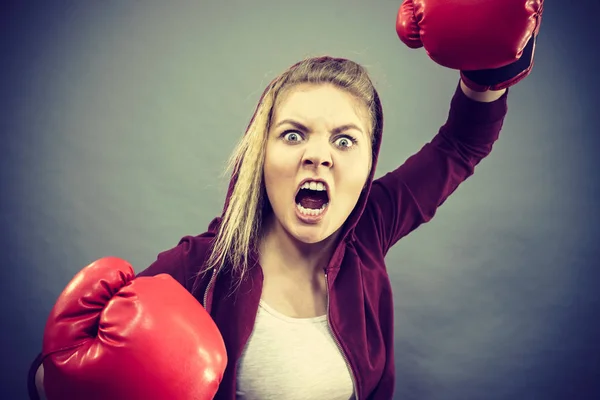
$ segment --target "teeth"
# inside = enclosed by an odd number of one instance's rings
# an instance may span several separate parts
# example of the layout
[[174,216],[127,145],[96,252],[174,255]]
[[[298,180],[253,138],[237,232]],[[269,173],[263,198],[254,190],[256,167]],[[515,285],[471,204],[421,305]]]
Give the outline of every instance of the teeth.
[[299,204],[296,204],[297,207],[302,214],[309,216],[317,216],[323,213],[328,204],[329,203],[325,203],[320,209],[309,209],[305,208]]
[[321,182],[316,182],[312,181],[314,182],[306,182],[299,188],[302,189],[308,189],[316,191],[325,191],[326,189],[325,185]]

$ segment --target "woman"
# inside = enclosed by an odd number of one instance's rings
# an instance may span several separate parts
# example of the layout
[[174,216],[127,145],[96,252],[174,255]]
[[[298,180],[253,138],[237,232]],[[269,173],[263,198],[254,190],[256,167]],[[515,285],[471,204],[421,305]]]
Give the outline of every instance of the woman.
[[[507,75],[506,69],[480,74],[462,73],[447,120],[433,140],[395,170],[375,180],[374,174],[382,141],[383,115],[379,97],[366,71],[360,65],[345,59],[322,57],[305,59],[275,78],[266,89],[243,138],[231,158],[233,172],[222,216],[213,220],[205,234],[183,238],[177,246],[160,254],[155,262],[137,277],[167,273],[181,283],[208,311],[220,331],[227,350],[227,366],[216,399],[392,399],[395,379],[392,291],[384,259],[389,249],[400,239],[431,218],[450,194],[473,173],[476,165],[489,154],[506,117],[507,87],[528,75],[533,59],[533,39],[529,40],[529,51],[518,62],[521,66]],[[481,86],[498,90],[473,90]]]
[[387,251],[401,238],[432,217],[440,204],[472,173],[476,164],[489,153],[500,131],[506,111],[505,91],[474,92],[461,83],[452,102],[449,119],[432,142],[394,171],[377,180],[372,180],[382,139],[382,111],[379,98],[365,70],[350,60],[322,57],[302,61],[275,79],[265,92],[246,133],[232,159],[234,170],[222,218],[215,219],[204,235],[183,238],[177,247],[163,253],[139,277],[168,272],[187,287],[211,314],[225,341],[229,361],[217,397],[249,399],[283,398],[306,399],[392,398],[394,384],[392,292],[384,260]]

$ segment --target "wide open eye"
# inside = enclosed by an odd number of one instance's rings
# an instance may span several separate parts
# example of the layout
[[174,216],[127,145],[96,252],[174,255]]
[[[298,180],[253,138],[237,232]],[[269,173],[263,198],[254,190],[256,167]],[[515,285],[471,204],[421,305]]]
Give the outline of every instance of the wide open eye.
[[356,143],[356,139],[348,135],[344,135],[336,139],[335,142],[336,146],[344,149],[352,147]]
[[290,130],[283,133],[282,136],[284,139],[285,140],[289,142],[298,142],[302,140],[302,137],[300,133],[299,132]]

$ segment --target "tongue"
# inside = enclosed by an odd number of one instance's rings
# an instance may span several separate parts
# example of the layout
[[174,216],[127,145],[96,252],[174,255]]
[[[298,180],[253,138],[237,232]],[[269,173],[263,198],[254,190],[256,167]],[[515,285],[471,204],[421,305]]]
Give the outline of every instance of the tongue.
[[309,209],[320,209],[323,205],[327,203],[327,196],[326,192],[322,191],[315,191],[303,189],[301,189],[295,201],[303,207]]

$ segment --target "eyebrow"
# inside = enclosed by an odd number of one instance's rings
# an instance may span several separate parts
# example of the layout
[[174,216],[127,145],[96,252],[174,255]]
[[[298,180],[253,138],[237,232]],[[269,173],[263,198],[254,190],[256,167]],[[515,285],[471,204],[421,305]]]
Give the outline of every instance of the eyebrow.
[[[348,123],[350,124],[345,124],[337,127],[332,130],[332,134],[338,134],[345,131],[350,130],[356,130],[362,133],[364,132],[356,125],[352,123]],[[277,128],[285,124],[289,124],[293,126],[298,129],[305,131],[311,131],[306,126],[299,122],[291,119],[284,119],[277,124],[276,127]]]

